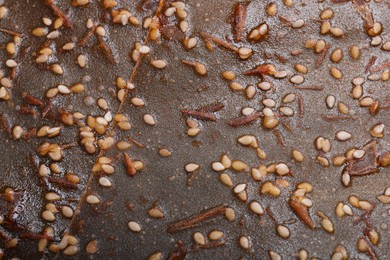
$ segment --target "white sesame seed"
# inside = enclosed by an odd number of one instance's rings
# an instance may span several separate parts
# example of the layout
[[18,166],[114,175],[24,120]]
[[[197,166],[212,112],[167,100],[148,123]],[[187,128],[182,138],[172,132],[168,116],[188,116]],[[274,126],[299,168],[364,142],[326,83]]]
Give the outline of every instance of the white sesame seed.
[[346,141],[352,138],[352,136],[349,132],[345,131],[338,131],[336,134],[336,139],[340,141]]
[[130,221],[128,224],[129,229],[134,232],[139,232],[141,231],[141,227],[138,223],[134,221]]
[[266,81],[258,83],[257,87],[258,85],[258,89],[259,88],[264,91],[270,90],[271,88],[271,84],[268,82],[264,82]]
[[238,194],[239,193],[245,190],[247,185],[248,184],[242,183],[237,185],[236,185],[234,189],[234,193]]
[[58,85],[57,88],[59,92],[59,93],[63,94],[67,94],[71,93],[71,91],[67,86],[63,85]]
[[6,66],[10,67],[11,68],[16,67],[18,65],[16,61],[12,59],[8,59],[6,62]]
[[256,201],[254,201],[250,203],[250,208],[253,213],[260,215],[264,214],[264,210],[260,203]]
[[145,114],[143,118],[145,123],[152,126],[155,125],[155,121],[152,115],[148,114]]
[[360,150],[355,150],[353,153],[353,157],[359,159],[363,157],[365,153],[365,152],[366,151],[362,150],[358,149]]
[[58,38],[60,33],[58,33],[60,32],[56,30],[54,31],[53,31],[47,34],[47,38],[49,39],[53,39]]
[[103,177],[99,178],[99,184],[104,187],[111,187],[112,185],[111,181],[106,177]]
[[141,54],[148,54],[150,52],[150,48],[147,46],[141,46],[140,50],[139,50]]
[[88,195],[86,198],[86,202],[89,204],[96,204],[100,203],[100,199],[95,195]]
[[326,104],[329,109],[331,109],[335,106],[336,100],[335,96],[331,95],[328,95],[326,99]]
[[303,19],[299,19],[297,20],[292,23],[292,27],[295,28],[300,28],[304,26],[305,25],[305,21]]
[[221,171],[225,170],[225,168],[223,164],[219,162],[213,162],[212,164],[212,168],[213,170],[218,172]]
[[185,170],[188,172],[193,172],[198,169],[199,169],[200,166],[198,165],[200,164],[190,163],[185,166]]
[[169,17],[173,15],[176,11],[176,8],[174,7],[170,7],[166,9],[164,13],[165,16]]

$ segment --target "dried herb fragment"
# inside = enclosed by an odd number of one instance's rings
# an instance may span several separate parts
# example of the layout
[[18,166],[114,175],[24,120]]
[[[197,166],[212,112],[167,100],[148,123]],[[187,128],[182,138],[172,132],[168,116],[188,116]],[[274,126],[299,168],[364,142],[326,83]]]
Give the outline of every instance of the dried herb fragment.
[[128,154],[124,152],[123,154],[124,158],[124,164],[125,164],[128,175],[133,176],[135,175],[137,171],[131,158]]
[[37,106],[41,106],[45,103],[42,100],[30,94],[26,93],[24,93],[23,96],[28,104],[30,105]]
[[55,16],[62,19],[65,27],[70,28],[72,27],[71,23],[68,18],[57,6],[54,2],[54,0],[44,0],[45,4],[49,6],[53,11]]
[[240,2],[235,5],[234,10],[233,24],[234,34],[234,40],[237,42],[242,41],[245,35],[246,24],[247,10],[249,3],[247,2]]
[[258,75],[258,74],[263,76],[264,75],[273,75],[276,73],[276,69],[274,65],[270,64],[264,64],[258,66],[254,69],[243,72],[242,74],[248,76],[254,75]]
[[321,91],[325,88],[322,86],[312,85],[314,86],[295,86],[296,89],[303,90],[310,90],[317,91]]
[[324,48],[318,55],[315,65],[316,68],[319,68],[322,64],[325,59],[326,55],[330,48],[330,46],[327,42]]
[[352,1],[354,8],[360,15],[365,22],[365,27],[369,29],[370,29],[373,27],[374,23],[373,17],[371,12],[367,4],[364,0],[352,0]]
[[260,117],[261,115],[260,111],[249,115],[243,116],[233,119],[229,121],[229,125],[236,127],[252,123],[254,121]]
[[223,215],[225,212],[226,207],[222,205],[220,205],[192,216],[188,218],[174,223],[169,225],[167,229],[167,233],[172,233],[191,228],[197,226],[202,222],[207,220],[213,218]]
[[360,159],[356,158],[352,158],[346,162],[348,163],[345,169],[351,176],[361,176],[370,174],[378,172],[378,161],[377,163],[378,155],[376,145],[377,144],[375,140],[373,140],[362,148],[365,152],[364,156]]
[[302,204],[301,204],[292,197],[289,200],[289,204],[293,211],[309,228],[314,229],[316,226],[309,213],[308,209],[309,208]]
[[377,59],[377,58],[376,56],[372,56],[369,61],[365,68],[365,73],[368,73],[373,65],[374,65]]
[[78,189],[78,188],[77,184],[62,179],[51,177],[47,177],[47,180],[52,183],[58,184],[60,187],[65,188],[74,189]]
[[176,242],[176,245],[177,249],[169,254],[168,260],[184,260],[186,256],[187,252],[187,250],[183,241],[180,240]]
[[203,120],[216,121],[216,116],[213,114],[209,112],[200,111],[194,110],[181,110],[181,111],[184,115],[189,116]]

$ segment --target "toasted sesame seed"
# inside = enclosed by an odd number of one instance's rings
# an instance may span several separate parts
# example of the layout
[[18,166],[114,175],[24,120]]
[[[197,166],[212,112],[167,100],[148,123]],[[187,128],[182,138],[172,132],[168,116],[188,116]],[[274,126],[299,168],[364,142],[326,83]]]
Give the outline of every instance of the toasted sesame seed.
[[302,162],[304,160],[304,156],[301,152],[297,150],[293,150],[292,152],[292,156],[294,159],[295,160],[299,162]]
[[193,235],[193,238],[196,243],[201,245],[205,245],[206,241],[205,243],[205,238],[203,234],[199,232],[195,232]]
[[222,72],[222,77],[227,80],[232,80],[236,78],[236,74],[232,71],[226,71]]
[[235,218],[235,213],[233,209],[231,208],[226,208],[225,212],[225,216],[229,221],[233,221]]
[[239,243],[242,248],[245,249],[249,249],[250,245],[249,243],[249,239],[245,236],[241,236],[239,239]]
[[68,206],[62,206],[61,209],[61,211],[64,217],[69,218],[71,218],[72,217],[74,213],[72,208]]
[[42,218],[47,221],[51,222],[55,221],[55,215],[53,214],[54,213],[48,210],[46,210],[42,212]]
[[333,13],[334,14],[332,9],[326,9],[322,11],[320,15],[320,19],[324,20],[331,19],[333,17]]
[[281,237],[285,239],[289,238],[290,236],[290,230],[286,227],[282,225],[278,225],[277,227],[277,231],[280,237]]
[[96,253],[98,248],[97,247],[97,240],[93,240],[89,242],[86,247],[86,252],[90,254],[94,254]]
[[245,190],[247,185],[248,184],[242,183],[237,185],[236,185],[234,189],[234,193],[238,194],[239,193]]

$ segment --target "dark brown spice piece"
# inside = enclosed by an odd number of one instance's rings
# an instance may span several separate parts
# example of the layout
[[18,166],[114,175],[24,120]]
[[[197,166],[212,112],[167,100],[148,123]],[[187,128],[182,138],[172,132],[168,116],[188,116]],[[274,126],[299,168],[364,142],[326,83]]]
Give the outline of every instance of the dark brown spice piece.
[[376,146],[376,142],[377,141],[373,140],[362,148],[365,152],[364,156],[363,157],[359,159],[355,158],[350,158],[347,162],[347,166],[345,167],[343,172],[346,171],[349,175],[354,176],[361,176],[370,174],[375,173],[379,171],[378,166],[378,161],[377,163],[378,155]]
[[99,48],[100,48],[108,60],[111,64],[116,64],[117,62],[117,61],[112,51],[106,43],[104,42],[103,37],[102,37],[99,35],[97,35],[98,43]]
[[390,68],[390,62],[386,62],[384,63],[374,67],[370,68],[370,73],[374,73],[380,71],[384,69]]
[[177,41],[179,42],[184,40],[185,36],[185,34],[174,25],[165,25],[161,27],[160,28],[160,32],[162,36],[168,40],[172,40]]
[[246,24],[247,10],[249,3],[250,2],[240,2],[235,5],[234,10],[234,23],[233,27],[234,31],[234,40],[237,42],[242,41],[245,35]]
[[379,158],[378,162],[381,167],[386,167],[390,165],[390,152],[386,152],[382,154],[381,154]]
[[137,146],[141,148],[144,148],[144,145],[138,141],[129,136],[128,139]]
[[49,6],[53,11],[55,16],[57,16],[59,18],[63,19],[64,26],[68,28],[70,28],[72,27],[71,23],[67,17],[57,6],[54,2],[54,0],[44,0],[45,4]]
[[198,110],[201,111],[208,113],[211,113],[216,112],[224,108],[224,105],[221,103],[215,103],[217,104],[208,105],[203,107]]
[[216,116],[213,114],[208,112],[192,110],[181,110],[181,111],[184,115],[194,117],[199,119],[204,120],[216,121]]
[[356,119],[356,116],[348,115],[321,115],[322,118],[326,121],[338,121],[345,120]]
[[352,0],[352,1],[354,8],[360,15],[365,22],[365,27],[369,29],[370,29],[373,27],[374,23],[373,17],[371,12],[367,4],[364,0]]
[[47,179],[49,182],[57,184],[63,188],[75,189],[79,189],[78,188],[77,184],[62,179],[51,177],[47,177]]
[[79,45],[82,46],[83,46],[88,43],[89,39],[92,37],[95,31],[97,25],[95,24],[97,23],[95,23],[85,36],[80,40]]
[[169,225],[167,229],[167,233],[172,233],[187,229],[194,227],[198,225],[202,222],[206,220],[220,216],[224,214],[225,212],[226,207],[222,205],[215,207],[202,212],[192,216],[188,218],[174,223]]
[[23,93],[23,95],[22,95],[25,99],[28,104],[31,105],[37,106],[41,106],[45,103],[42,100],[32,95],[27,93]]
[[291,197],[289,200],[289,204],[293,211],[309,228],[314,229],[316,226],[314,222],[310,216],[308,209],[306,206],[301,204]]
[[28,140],[35,136],[36,136],[37,130],[36,128],[33,128],[29,129],[30,130],[24,132],[22,136],[25,140]]
[[177,247],[175,251],[171,252],[169,255],[168,260],[184,260],[186,256],[187,252],[187,250],[183,241],[179,240],[176,243],[176,247]]
[[337,4],[349,2],[351,0],[331,0],[331,2]]
[[303,117],[304,113],[304,109],[303,98],[304,97],[300,96],[298,98],[298,117]]
[[279,144],[283,147],[285,147],[286,146],[284,140],[283,136],[279,130],[274,130],[273,133],[277,140]]
[[276,71],[274,66],[270,64],[263,64],[258,66],[254,69],[249,70],[242,73],[242,74],[247,76],[256,75],[274,75]]
[[6,115],[2,114],[1,117],[2,124],[3,130],[11,136],[12,136],[12,128],[8,118]]
[[377,59],[377,58],[376,56],[372,56],[369,61],[365,68],[365,73],[368,73],[371,68],[375,63]]
[[285,17],[281,15],[278,16],[278,17],[282,23],[291,27],[293,26],[292,22],[291,22]]
[[324,48],[318,55],[315,65],[316,68],[319,68],[322,64],[324,60],[326,55],[330,48],[330,46],[327,42]]
[[254,121],[260,117],[261,115],[260,111],[246,116],[242,116],[231,120],[229,121],[229,125],[236,127],[252,123]]
[[22,105],[20,108],[20,112],[23,114],[35,116],[36,112],[35,110],[27,106]]
[[380,102],[378,102],[380,101],[376,99],[370,106],[369,109],[370,114],[373,115],[373,116],[378,114],[380,110],[381,106]]
[[193,246],[193,249],[194,251],[202,249],[207,249],[214,248],[218,247],[223,246],[226,244],[222,241],[211,241],[213,242],[209,242],[203,245],[197,244]]
[[124,152],[123,154],[124,158],[124,163],[126,167],[128,175],[133,176],[136,174],[137,170],[136,170],[133,162],[131,158],[128,154]]
[[200,32],[201,37],[206,41],[210,42],[214,42],[214,43],[227,49],[231,50],[235,52],[238,52],[238,48],[225,41],[222,40],[208,33],[204,32]]
[[15,36],[22,37],[22,34],[20,33],[18,33],[14,31],[6,29],[0,28],[0,32],[2,32],[8,34],[12,36]]

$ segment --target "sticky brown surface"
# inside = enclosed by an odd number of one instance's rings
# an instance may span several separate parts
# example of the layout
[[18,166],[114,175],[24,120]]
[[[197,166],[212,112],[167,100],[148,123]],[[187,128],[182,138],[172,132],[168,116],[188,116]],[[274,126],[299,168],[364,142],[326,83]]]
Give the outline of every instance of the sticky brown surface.
[[[388,124],[389,109],[381,109],[378,115],[373,116],[350,97],[351,81],[356,76],[366,76],[365,67],[373,55],[378,57],[376,64],[382,64],[390,56],[378,47],[371,47],[363,26],[363,22],[350,3],[335,5],[327,1],[320,3],[301,1],[289,8],[278,2],[279,14],[292,21],[303,17],[307,24],[301,29],[293,29],[281,22],[278,17],[268,17],[263,9],[268,2],[253,1],[248,5],[246,33],[264,21],[270,26],[270,37],[259,43],[250,43],[244,40],[235,47],[251,47],[255,54],[247,61],[239,60],[237,54],[218,47],[211,51],[206,49],[199,33],[207,32],[221,39],[233,40],[230,18],[236,1],[221,1],[187,1],[190,29],[187,35],[198,38],[198,46],[188,52],[178,40],[162,38],[161,43],[147,41],[152,53],[142,58],[132,80],[136,87],[121,105],[109,90],[118,75],[129,79],[134,65],[128,57],[135,41],[145,41],[147,31],[138,27],[110,25],[110,40],[120,59],[119,65],[108,65],[105,57],[91,45],[60,56],[68,66],[62,78],[37,69],[29,55],[22,61],[12,94],[12,103],[0,103],[1,112],[10,116],[12,123],[30,127],[42,124],[40,119],[21,115],[14,109],[21,101],[21,93],[27,91],[39,97],[44,96],[44,90],[63,79],[65,84],[70,84],[86,75],[92,76],[85,93],[55,99],[59,105],[89,114],[103,114],[96,107],[88,108],[82,104],[84,95],[107,98],[112,112],[126,114],[133,127],[130,131],[122,131],[113,125],[108,134],[118,140],[134,139],[144,145],[143,149],[134,145],[126,152],[135,160],[142,160],[145,168],[132,177],[127,175],[120,150],[113,148],[104,152],[105,156],[118,158],[115,163],[115,173],[109,177],[113,183],[113,188],[104,188],[98,185],[99,174],[90,172],[98,155],[87,155],[80,146],[66,151],[62,163],[64,170],[77,172],[82,180],[79,191],[60,191],[64,202],[69,198],[77,198],[71,205],[81,211],[71,220],[64,220],[59,214],[54,224],[58,237],[68,228],[79,240],[80,251],[74,258],[117,259],[121,258],[144,259],[153,252],[161,251],[166,259],[174,249],[177,240],[182,240],[188,250],[187,259],[223,259],[228,258],[267,259],[269,249],[277,252],[285,259],[292,259],[302,247],[309,252],[309,256],[324,259],[330,258],[336,245],[341,244],[347,248],[350,259],[370,259],[356,250],[356,240],[363,235],[364,223],[353,224],[354,218],[364,212],[353,207],[355,217],[338,218],[333,211],[339,201],[347,203],[350,194],[377,204],[371,216],[371,222],[381,235],[380,246],[372,246],[379,259],[389,258],[387,226],[389,225],[388,207],[375,199],[389,186],[388,169],[382,169],[377,174],[353,178],[352,187],[344,188],[340,181],[342,167],[322,167],[314,159],[320,153],[315,150],[314,141],[316,137],[323,136],[331,140],[332,151],[324,156],[330,159],[354,147],[362,147],[372,140],[369,129],[378,122]],[[248,204],[238,200],[231,189],[221,183],[210,165],[223,154],[244,161],[251,167],[280,162],[287,163],[294,173],[293,177],[282,177],[291,184],[276,198],[259,194],[260,182],[255,182],[248,172],[238,173],[226,169],[235,184],[247,182],[248,202],[258,200],[264,208],[271,207],[277,222],[281,223],[292,218],[297,219],[296,223],[287,225],[291,231],[290,239],[282,239],[275,233],[275,224],[267,213],[260,217],[248,211]],[[45,224],[40,217],[44,202],[43,195],[45,191],[39,184],[39,177],[26,158],[45,140],[35,138],[30,141],[12,141],[3,130],[0,140],[6,151],[1,156],[5,162],[0,187],[11,186],[26,193],[30,201],[21,213],[21,221],[32,231],[40,232]],[[322,85],[323,91],[297,90],[287,79],[268,78],[276,89],[271,93],[258,90],[255,98],[248,100],[243,93],[233,92],[228,88],[229,82],[220,77],[221,71],[232,70],[238,75],[236,81],[244,86],[257,84],[261,79],[257,76],[245,76],[241,73],[264,63],[273,63],[278,70],[287,70],[293,75],[293,65],[299,62],[306,65],[310,71],[305,76],[304,86]],[[288,93],[296,93],[303,101],[304,112],[298,117],[298,99],[289,105],[296,111],[293,117],[280,119],[279,130],[285,142],[285,147],[280,146],[272,131],[264,130],[259,119],[250,125],[234,128],[227,123],[240,115],[241,108],[249,106],[261,111],[263,98],[273,98],[279,106],[281,98]],[[315,204],[309,211],[319,227],[321,219],[314,213],[321,210],[333,221],[335,232],[330,235],[320,228],[311,230],[298,220],[287,204],[295,185],[303,181],[311,182],[314,188],[308,196]],[[39,23],[42,15],[53,16],[41,3],[26,3],[10,4],[10,14],[1,24],[11,24],[11,15],[20,32],[28,32]],[[206,221],[197,227],[171,234],[166,231],[170,224],[219,205],[223,205],[233,208],[237,219],[231,222],[222,217]],[[187,137],[185,118],[181,113],[181,109],[195,109],[221,101],[225,107],[216,113],[216,122],[200,121],[201,131],[197,137]],[[64,31],[58,42],[86,33],[85,21],[88,17],[104,15],[96,2],[85,8],[70,8],[70,16],[76,28]],[[192,250],[195,243],[191,237],[196,230],[206,236],[213,228],[225,232],[224,245],[216,248]],[[331,23],[343,29],[345,37],[320,36],[318,18],[321,10],[331,6],[335,13]],[[325,121],[322,115],[340,115],[336,107],[331,110],[326,108],[325,99],[328,94],[333,94],[337,100],[347,104],[356,119],[337,121]],[[317,55],[304,47],[304,41],[311,38],[326,40],[330,45],[330,51],[319,68],[315,68]],[[388,99],[387,82],[365,80],[364,93],[385,103]],[[36,241],[23,241],[14,249],[3,249],[7,257],[17,256],[24,258],[36,256]],[[266,161],[259,160],[254,150],[238,145],[236,139],[245,134],[255,135],[267,156]],[[386,3],[372,3],[373,17],[384,25],[384,41],[390,20]],[[182,59],[201,62],[208,68],[207,76],[201,77],[191,68],[180,63]],[[77,140],[77,127],[67,127],[55,142],[65,143]],[[186,186],[188,176],[184,169],[185,165],[192,162],[199,164],[200,168],[190,187]],[[89,68],[82,70],[73,63],[77,54],[86,52],[90,57]],[[344,59],[338,64],[332,64],[328,55],[336,46],[344,50]],[[165,214],[164,219],[153,219],[146,213],[156,201]],[[355,62],[347,54],[352,43],[363,48],[361,58]],[[167,60],[168,66],[159,71],[148,64],[150,57]],[[335,133],[341,129],[352,133],[353,138],[346,142],[335,141]],[[329,76],[329,64],[340,68],[344,75],[340,81]],[[89,194],[97,194],[102,202],[94,206],[89,205],[82,199]],[[94,256],[85,252],[87,242],[97,239],[98,251]],[[291,149],[297,149],[305,155],[304,163],[296,163],[291,158]],[[390,143],[385,131],[385,137],[378,139],[378,150],[385,151],[390,149]],[[241,250],[238,240],[241,235],[248,236],[251,243],[250,250]],[[146,107],[137,108],[130,104],[130,97],[143,97]],[[142,227],[141,233],[132,233],[127,225],[130,220],[138,222]],[[31,52],[43,41],[30,36],[22,44],[31,45]],[[147,112],[156,119],[156,126],[146,126],[142,118]],[[17,11],[29,7],[36,23],[26,21],[26,15]],[[165,159],[158,154],[159,148],[168,148],[173,154]],[[302,54],[296,57],[290,55],[291,50],[303,50]],[[275,58],[275,52],[286,58],[285,63]],[[266,180],[276,180],[275,174],[269,174]],[[140,16],[153,15],[154,10]],[[292,132],[285,127],[283,123],[291,126]],[[60,252],[58,258],[66,258]],[[100,92],[99,85],[106,87]],[[137,13],[135,6],[129,5]]]

